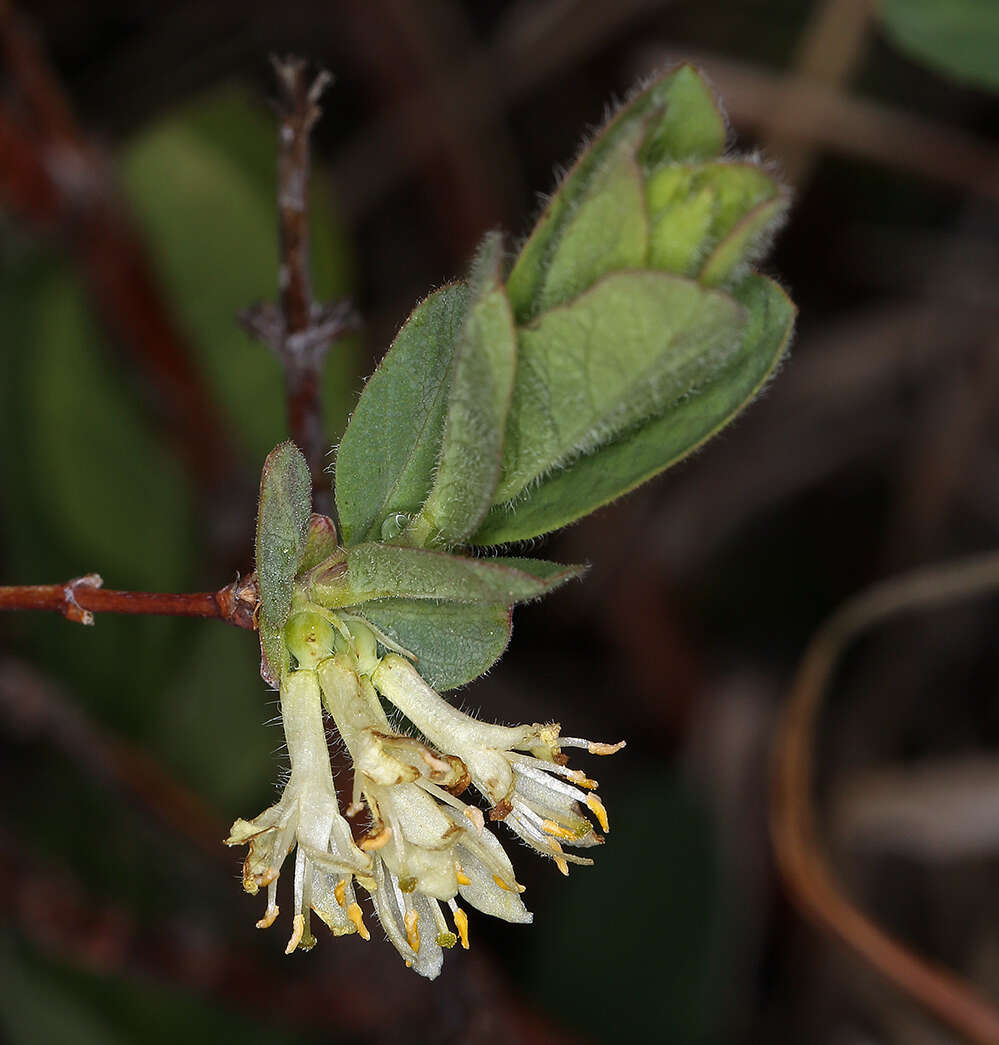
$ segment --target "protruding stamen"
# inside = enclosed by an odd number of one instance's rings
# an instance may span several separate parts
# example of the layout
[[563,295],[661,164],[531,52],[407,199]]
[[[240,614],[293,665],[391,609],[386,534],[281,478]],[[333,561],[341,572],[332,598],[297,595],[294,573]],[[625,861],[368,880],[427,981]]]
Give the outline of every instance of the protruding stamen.
[[595,794],[589,794],[586,798],[586,804],[588,808],[596,817],[601,827],[604,832],[609,832],[609,821],[606,809],[599,797]]
[[452,915],[461,940],[462,948],[468,951],[469,947],[468,926],[468,919],[466,913],[460,908],[456,904],[453,899],[449,901],[449,905],[452,911]]
[[257,929],[265,929],[271,927],[279,914],[279,906],[268,904],[264,916],[256,924]]
[[417,911],[413,910],[406,913],[404,919],[406,930],[407,941],[414,952],[418,953],[420,948],[420,938],[418,926],[419,919],[419,915]]
[[590,754],[604,756],[614,754],[626,746],[626,741],[623,740],[614,744],[588,741],[580,738],[561,738],[558,743],[560,748],[571,747],[586,748]]
[[352,922],[361,938],[366,941],[370,940],[370,933],[364,923],[361,908],[356,902],[349,904],[346,914],[349,919]]
[[554,775],[566,778],[578,786],[589,789],[594,789],[598,786],[598,782],[587,777],[581,769],[573,769],[565,765],[518,753],[511,758],[511,764],[515,770],[525,772],[529,769],[534,769],[535,773],[526,773],[540,779],[538,773],[550,776]]
[[573,842],[577,841],[579,837],[577,833],[560,825],[554,821],[549,819],[544,819],[541,825],[543,830],[548,834],[552,836],[566,841]]
[[557,856],[553,858],[556,865],[563,876],[568,876],[569,873],[568,864],[565,858]]
[[267,901],[267,906],[264,917],[257,924],[257,928],[269,928],[273,923],[279,913],[279,909],[276,901],[277,887],[277,877],[275,876],[270,882],[268,886]]
[[[551,772],[542,771],[531,766],[515,764],[515,768],[518,772],[532,780],[536,781],[546,788],[571,798],[575,801],[586,801],[586,794],[573,784],[553,776]],[[590,783],[596,785],[596,781],[586,781]]]
[[[309,866],[304,847],[300,845],[297,849],[294,874],[294,903],[296,914],[296,918],[301,915],[306,906],[304,900],[306,875],[308,871],[311,878],[311,866]],[[301,940],[302,930],[298,928],[298,939]]]
[[458,940],[457,936],[449,929],[438,901],[435,898],[429,897],[427,899],[438,930],[436,941],[439,946],[446,949],[452,949]]
[[346,890],[348,883],[348,879],[344,878],[334,887],[333,893],[336,901],[341,908],[345,907]]
[[293,931],[285,950],[286,955],[292,954],[302,941],[305,927],[304,917],[302,913],[298,913],[294,916],[293,923]]
[[509,892],[522,893],[526,891],[526,888],[518,883],[514,882],[513,886],[510,885],[498,875],[494,873],[492,877],[495,883],[502,889]]

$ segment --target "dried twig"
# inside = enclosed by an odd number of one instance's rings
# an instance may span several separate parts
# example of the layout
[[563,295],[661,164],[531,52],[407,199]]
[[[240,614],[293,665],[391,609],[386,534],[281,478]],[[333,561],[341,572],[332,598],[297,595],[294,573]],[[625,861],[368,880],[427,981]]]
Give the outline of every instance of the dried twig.
[[278,204],[281,253],[280,310],[271,303],[259,303],[239,316],[245,329],[273,349],[284,366],[290,433],[307,458],[312,476],[316,510],[329,514],[331,510],[324,474],[326,439],[323,427],[320,381],[324,357],[333,339],[357,328],[359,320],[349,302],[341,301],[322,306],[313,301],[308,250],[308,192],[311,130],[321,114],[318,102],[331,77],[324,70],[310,81],[304,60],[291,57],[273,60],[279,90],[278,109],[281,119],[278,137]]
[[909,573],[871,588],[842,607],[814,637],[797,672],[778,736],[771,810],[773,836],[779,868],[793,897],[808,916],[866,960],[895,985],[969,1040],[987,1045],[999,1043],[999,1012],[965,982],[907,949],[854,906],[839,887],[820,848],[812,799],[814,737],[824,691],[845,645],[866,629],[892,615],[938,606],[957,599],[999,590],[999,551],[946,565]]
[[139,592],[103,589],[100,574],[88,574],[59,584],[0,587],[0,610],[36,610],[58,612],[71,621],[87,625],[94,624],[94,613],[183,616],[221,619],[235,626],[250,630],[256,630],[259,605],[259,593],[255,574],[235,581],[216,592],[178,593]]

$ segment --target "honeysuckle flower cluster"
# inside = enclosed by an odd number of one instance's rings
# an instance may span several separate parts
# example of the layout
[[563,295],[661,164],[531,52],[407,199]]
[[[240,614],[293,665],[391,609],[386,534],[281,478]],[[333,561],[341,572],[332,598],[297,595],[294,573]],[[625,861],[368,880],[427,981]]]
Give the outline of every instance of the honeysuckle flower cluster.
[[[417,304],[362,393],[336,450],[333,490],[337,520],[313,513],[312,467],[291,441],[270,452],[262,470],[255,548],[262,678],[279,689],[292,772],[280,802],[252,821],[236,821],[228,843],[248,845],[243,884],[251,892],[268,889],[263,928],[278,916],[279,874],[294,850],[293,917],[288,952],[313,945],[312,912],[336,934],[368,934],[360,896],[371,895],[375,916],[408,965],[429,978],[439,974],[445,948],[468,944],[467,906],[515,923],[532,920],[501,837],[507,829],[566,874],[604,840],[610,823],[595,780],[567,763],[571,748],[607,756],[622,747],[563,736],[555,722],[507,726],[481,722],[448,704],[428,682],[450,690],[478,678],[504,654],[514,606],[540,598],[581,575],[585,568],[501,552],[571,524],[675,464],[721,428],[759,393],[785,353],[794,323],[794,305],[777,284],[752,270],[787,211],[788,191],[754,158],[733,157],[721,108],[705,80],[691,66],[678,66],[642,86],[584,147],[513,260],[499,232],[486,234],[464,282],[445,285]],[[324,721],[327,713],[353,763],[353,789],[341,808],[330,768]]]
[[[599,845],[610,826],[594,780],[568,766],[563,749],[579,747],[603,756],[623,747],[561,737],[557,723],[509,727],[481,722],[453,707],[424,681],[409,659],[382,646],[369,626],[314,606],[292,614],[284,634],[294,663],[281,680],[279,700],[292,771],[280,800],[252,821],[236,820],[226,844],[248,846],[242,883],[249,894],[267,889],[266,909],[257,927],[269,928],[279,915],[278,884],[286,861],[294,850],[292,930],[285,953],[313,947],[312,912],[336,935],[353,934],[370,939],[355,886],[369,894],[382,929],[408,965],[430,979],[441,973],[444,949],[469,946],[468,918],[462,904],[510,922],[531,923],[512,865],[491,824],[501,821],[567,875],[569,863],[589,864],[593,861],[569,850]],[[354,789],[344,817],[334,784],[323,715],[325,706],[353,762]],[[409,719],[421,736],[406,735],[393,727],[378,695]],[[466,800],[470,786],[489,803],[486,812]]]

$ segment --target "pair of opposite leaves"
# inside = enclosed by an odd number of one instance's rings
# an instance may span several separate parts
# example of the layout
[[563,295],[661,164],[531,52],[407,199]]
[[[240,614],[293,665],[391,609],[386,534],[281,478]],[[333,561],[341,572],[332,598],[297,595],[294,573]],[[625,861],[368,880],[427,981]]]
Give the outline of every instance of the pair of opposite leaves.
[[531,558],[472,558],[461,552],[532,538],[569,524],[669,467],[713,435],[756,395],[786,351],[795,309],[778,285],[750,270],[787,211],[788,193],[757,161],[723,157],[727,129],[714,96],[696,70],[681,65],[638,93],[585,149],[552,198],[505,278],[502,239],[489,234],[476,256],[468,283],[445,286],[418,304],[365,388],[338,449],[335,488],[343,548],[323,523],[309,518],[309,472],[289,443],[269,456],[262,481],[257,556],[262,602],[262,640],[274,662],[296,584],[319,604],[355,610],[391,640],[417,654],[422,675],[439,690],[461,685],[485,671],[507,646],[513,603],[538,597],[580,571]]

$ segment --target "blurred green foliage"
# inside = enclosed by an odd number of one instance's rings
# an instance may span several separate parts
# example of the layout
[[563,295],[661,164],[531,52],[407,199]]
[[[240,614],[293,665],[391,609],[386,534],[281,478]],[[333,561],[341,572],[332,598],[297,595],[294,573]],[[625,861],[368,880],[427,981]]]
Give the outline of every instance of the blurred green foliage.
[[[93,314],[76,274],[62,258],[12,240],[0,258],[0,306],[9,340],[0,392],[3,571],[5,583],[41,583],[99,570],[108,586],[169,591],[230,580],[198,565],[206,558],[190,481],[142,397],[148,394],[127,354],[117,352]],[[238,329],[234,316],[257,300],[276,298],[278,273],[274,118],[243,89],[230,85],[198,98],[147,127],[120,150],[118,171],[169,300],[196,353],[194,361],[217,402],[251,485],[267,451],[286,436],[283,382],[277,358]],[[277,764],[278,731],[260,728],[275,710],[260,676],[256,637],[212,622],[103,616],[89,629],[46,616],[23,614],[5,621],[15,649],[37,661],[102,729],[135,742],[219,810],[220,822],[269,795]],[[47,966],[8,947],[0,955],[4,967],[0,1019],[10,1040],[18,1042],[175,1041],[191,1020],[199,1028],[196,1040],[264,1040],[264,1035],[176,992],[128,985]],[[144,917],[159,917],[181,890],[166,883],[175,871],[161,853],[149,855],[150,838],[100,783],[93,784],[60,757],[14,813],[18,837],[48,862],[71,865],[87,887]],[[322,178],[312,179],[312,257],[316,298],[324,300],[347,295],[354,280],[349,246]],[[342,430],[359,376],[359,345],[340,341],[329,354],[324,384],[327,432],[332,443]],[[252,562],[251,519],[247,519],[246,565]],[[74,794],[75,816],[66,821],[66,793]],[[108,837],[94,841],[95,823]]]
[[0,981],[4,986],[4,1001],[0,1008],[0,1029],[8,1045],[123,1045],[137,1041],[147,1045],[174,1045],[179,1041],[238,1041],[243,1045],[288,1045],[301,1039],[230,1011],[224,1011],[179,990],[100,977],[29,953],[8,937],[0,937]]
[[886,28],[896,44],[917,59],[948,75],[999,91],[999,4],[994,0],[880,0],[880,14]]

